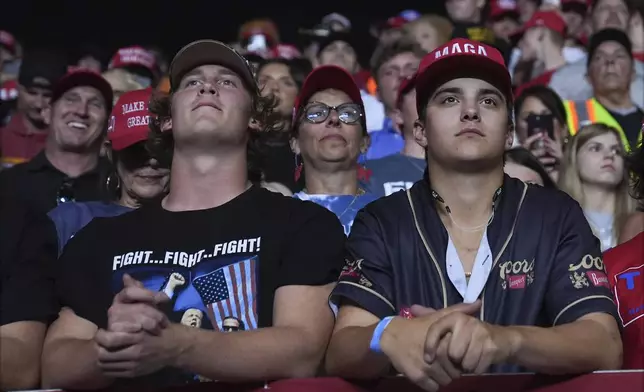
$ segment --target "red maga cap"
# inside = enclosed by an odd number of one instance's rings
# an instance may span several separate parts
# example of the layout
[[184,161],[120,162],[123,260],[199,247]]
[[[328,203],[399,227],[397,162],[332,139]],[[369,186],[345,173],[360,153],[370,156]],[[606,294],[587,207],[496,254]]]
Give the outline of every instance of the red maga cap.
[[490,5],[489,17],[494,20],[499,19],[505,16],[513,16],[518,17],[519,15],[518,8],[515,0],[493,0],[489,3]]
[[420,114],[430,93],[440,85],[456,78],[475,78],[487,81],[499,89],[505,96],[508,103],[512,103],[512,82],[503,57],[500,51],[493,47],[482,43],[463,38],[456,38],[426,55],[421,62],[415,78],[417,108]]
[[139,46],[128,47],[120,48],[112,58],[109,64],[108,68],[112,69],[115,68],[119,68],[131,66],[136,66],[145,68],[154,74],[156,71],[156,59],[153,53]]
[[347,71],[340,67],[332,65],[325,65],[316,68],[308,75],[303,84],[294,106],[293,123],[295,123],[296,117],[300,112],[302,108],[307,102],[316,92],[328,89],[334,89],[339,90],[347,94],[352,101],[360,105],[364,114],[364,105],[361,96],[360,90],[352,76]]
[[560,35],[565,37],[567,29],[566,23],[562,16],[557,11],[536,11],[533,15],[524,25],[512,34],[512,40],[518,40],[523,36],[527,30],[537,27],[544,27],[557,33]]
[[145,88],[147,89],[136,90],[125,93],[119,98],[112,111],[108,126],[108,137],[114,150],[121,150],[141,141],[146,140],[149,132],[149,123],[150,119],[149,110],[149,103],[152,93],[152,88]]

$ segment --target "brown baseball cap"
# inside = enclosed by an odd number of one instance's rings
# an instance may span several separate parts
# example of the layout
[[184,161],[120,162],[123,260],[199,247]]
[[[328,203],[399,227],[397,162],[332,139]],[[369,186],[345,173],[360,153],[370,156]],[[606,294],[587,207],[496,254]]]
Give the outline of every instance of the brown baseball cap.
[[171,91],[175,91],[184,75],[197,67],[210,64],[223,66],[237,73],[242,80],[251,91],[258,91],[258,86],[255,80],[251,66],[242,56],[229,46],[219,41],[213,40],[197,40],[185,46],[177,52],[170,65],[169,71],[169,75]]

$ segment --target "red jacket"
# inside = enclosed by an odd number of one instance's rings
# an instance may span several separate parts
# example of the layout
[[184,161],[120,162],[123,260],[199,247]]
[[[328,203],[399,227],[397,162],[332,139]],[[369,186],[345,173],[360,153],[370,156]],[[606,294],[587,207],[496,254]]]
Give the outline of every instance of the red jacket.
[[604,262],[615,297],[621,321],[624,328],[623,338],[624,354],[623,369],[644,369],[644,231],[631,240],[604,253]]

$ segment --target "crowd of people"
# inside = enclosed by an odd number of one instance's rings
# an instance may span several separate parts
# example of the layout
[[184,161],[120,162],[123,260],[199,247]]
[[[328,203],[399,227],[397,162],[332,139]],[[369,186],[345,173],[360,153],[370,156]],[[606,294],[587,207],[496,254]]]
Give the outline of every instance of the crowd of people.
[[368,380],[399,373],[427,391],[435,391],[464,374],[530,372],[573,375],[597,370],[644,369],[644,3],[631,0],[446,0],[446,16],[406,10],[373,27],[376,44],[369,66],[360,63],[350,20],[337,12],[326,16],[314,28],[305,30],[309,44],[303,48],[281,42],[277,26],[267,18],[244,23],[234,44],[208,38],[188,43],[168,60],[155,47],[121,47],[106,64],[96,52],[87,48],[72,60],[51,50],[23,48],[10,32],[0,31],[0,331],[0,389],[60,388],[64,389],[153,388],[212,381],[242,382],[323,376]]

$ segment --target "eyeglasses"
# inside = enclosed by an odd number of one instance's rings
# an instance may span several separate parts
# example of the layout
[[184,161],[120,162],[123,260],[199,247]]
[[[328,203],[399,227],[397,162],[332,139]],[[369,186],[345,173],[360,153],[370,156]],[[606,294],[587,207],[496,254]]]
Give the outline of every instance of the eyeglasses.
[[327,120],[332,110],[337,112],[340,121],[346,124],[351,125],[358,123],[364,115],[360,106],[360,105],[353,103],[347,103],[336,106],[330,106],[323,103],[314,103],[305,108],[303,117],[310,123],[318,124]]
[[57,193],[57,204],[59,205],[65,203],[71,202],[75,202],[75,196],[73,179],[68,178],[63,180]]

